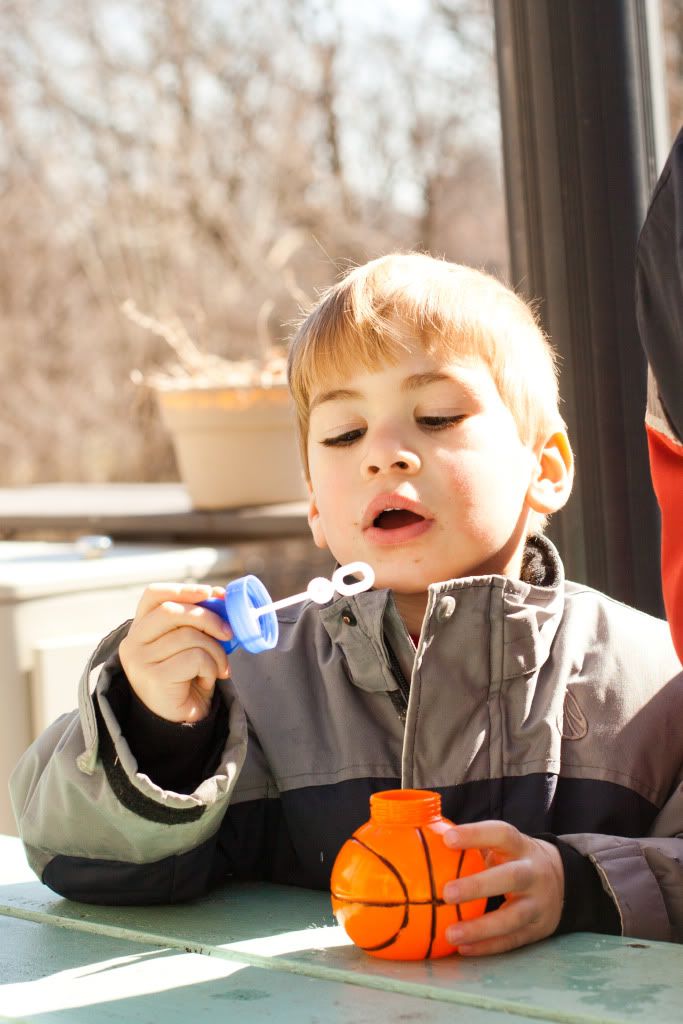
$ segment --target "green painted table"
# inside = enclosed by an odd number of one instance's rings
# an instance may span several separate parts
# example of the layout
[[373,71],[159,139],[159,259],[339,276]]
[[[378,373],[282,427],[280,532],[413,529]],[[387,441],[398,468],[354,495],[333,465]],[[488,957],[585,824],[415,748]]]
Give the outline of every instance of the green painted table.
[[683,1023],[683,947],[582,933],[555,939],[498,957],[464,960],[456,956],[433,962],[401,963],[375,960],[356,949],[334,923],[326,893],[260,884],[225,887],[190,905],[149,908],[96,907],[62,900],[38,882],[27,867],[18,839],[0,836],[0,1020],[53,1024],[159,1021],[170,1024],[199,1014],[207,1024],[239,1014],[240,1024],[291,1020],[301,1024],[376,1024],[384,1021],[432,1024],[508,1024],[543,1021],[589,1024],[644,1021],[666,1024]]

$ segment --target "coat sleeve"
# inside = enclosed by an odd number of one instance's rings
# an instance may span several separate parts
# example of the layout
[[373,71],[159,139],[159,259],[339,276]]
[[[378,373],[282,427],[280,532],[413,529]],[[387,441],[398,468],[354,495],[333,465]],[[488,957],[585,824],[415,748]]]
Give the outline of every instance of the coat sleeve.
[[11,776],[10,789],[18,827],[32,868],[43,881],[66,897],[105,903],[168,902],[195,897],[207,889],[215,869],[216,837],[239,780],[247,749],[247,720],[229,681],[219,683],[228,711],[228,738],[213,776],[200,782],[194,792],[183,794],[162,789],[140,772],[107,698],[110,680],[106,663],[129,628],[128,622],[105,638],[91,657],[79,685],[79,710],[61,717],[48,728],[24,754]]
[[626,838],[594,834],[564,835],[560,838],[592,861],[601,877],[604,886],[616,904],[621,920],[622,935],[654,940],[683,942],[683,773],[674,791],[656,818],[650,836],[643,838]]
[[683,128],[677,136],[655,189],[637,245],[636,272],[636,308],[640,337],[649,365],[646,423],[652,480],[661,512],[662,524],[661,562],[663,595],[668,619],[679,658],[683,659],[683,520],[680,514],[680,498],[683,493],[683,143]]

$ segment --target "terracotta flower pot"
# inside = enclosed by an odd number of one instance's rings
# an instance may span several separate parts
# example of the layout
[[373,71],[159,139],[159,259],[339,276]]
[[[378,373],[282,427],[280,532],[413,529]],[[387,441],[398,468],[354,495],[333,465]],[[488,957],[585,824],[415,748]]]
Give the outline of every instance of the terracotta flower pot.
[[296,442],[293,405],[286,386],[184,386],[166,387],[155,391],[164,423],[172,438],[180,475],[196,508],[205,509],[228,508],[302,500],[307,496]]

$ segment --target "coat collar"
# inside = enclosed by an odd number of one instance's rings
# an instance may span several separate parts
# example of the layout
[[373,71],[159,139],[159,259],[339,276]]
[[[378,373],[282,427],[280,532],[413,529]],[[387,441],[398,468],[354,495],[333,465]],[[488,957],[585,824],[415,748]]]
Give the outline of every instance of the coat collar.
[[467,653],[467,643],[491,647],[489,660],[500,665],[504,680],[532,673],[547,660],[564,608],[564,570],[557,550],[547,538],[534,535],[527,543],[525,562],[527,579],[515,580],[499,575],[476,576],[443,581],[430,585],[427,607],[417,651],[413,652],[411,643],[389,590],[370,591],[351,598],[340,597],[320,610],[320,619],[332,641],[342,648],[353,681],[359,688],[373,692],[397,689],[388,651],[388,645],[410,675],[411,661],[419,670],[437,636],[442,643],[445,634],[451,641],[454,658]]

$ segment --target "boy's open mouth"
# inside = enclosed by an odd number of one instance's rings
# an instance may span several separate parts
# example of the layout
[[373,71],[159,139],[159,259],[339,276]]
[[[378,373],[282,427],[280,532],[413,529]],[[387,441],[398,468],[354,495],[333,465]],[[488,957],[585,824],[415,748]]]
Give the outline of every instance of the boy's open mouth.
[[384,530],[389,530],[398,529],[422,521],[424,517],[407,509],[391,508],[381,512],[375,518],[372,525],[377,528]]

